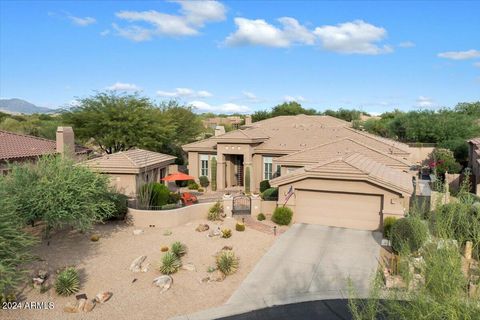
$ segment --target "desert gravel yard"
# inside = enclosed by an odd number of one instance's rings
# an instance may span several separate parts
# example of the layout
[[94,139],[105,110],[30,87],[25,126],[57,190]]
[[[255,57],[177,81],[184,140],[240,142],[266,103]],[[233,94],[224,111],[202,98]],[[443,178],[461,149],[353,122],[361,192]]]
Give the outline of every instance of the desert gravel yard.
[[[90,299],[102,291],[112,291],[113,297],[104,304],[98,305],[89,313],[64,313],[63,308],[70,302],[75,302],[75,296],[59,297],[53,288],[43,294],[29,285],[25,286],[21,297],[23,301],[54,302],[54,308],[50,310],[0,310],[0,319],[164,319],[194,312],[224,304],[238,287],[275,240],[274,236],[248,228],[243,232],[235,232],[235,219],[227,219],[223,222],[213,222],[205,220],[195,221],[182,226],[171,228],[172,235],[164,235],[165,229],[154,228],[145,230],[141,235],[133,235],[134,228],[121,223],[112,223],[96,226],[95,231],[84,234],[75,231],[56,233],[50,240],[50,246],[45,240],[35,248],[34,253],[42,260],[35,263],[31,270],[45,269],[54,274],[55,270],[67,266],[74,265],[79,271],[81,279],[81,288],[79,293],[85,293]],[[167,246],[176,241],[181,241],[187,245],[188,253],[182,258],[183,264],[194,263],[196,271],[181,270],[173,275],[173,285],[168,291],[161,293],[159,288],[152,284],[152,280],[161,275],[157,267],[162,256],[161,247]],[[221,282],[202,283],[200,280],[208,275],[207,268],[215,265],[214,254],[225,246],[232,246],[235,253],[240,259],[240,265],[238,271]],[[212,238],[207,237],[208,232],[196,232],[195,228],[200,223],[206,223],[214,228],[218,225],[232,229],[232,237],[227,239],[218,237]],[[133,273],[128,269],[133,259],[145,254],[150,267],[146,273]],[[94,233],[102,234],[98,242],[90,242],[90,236]]]

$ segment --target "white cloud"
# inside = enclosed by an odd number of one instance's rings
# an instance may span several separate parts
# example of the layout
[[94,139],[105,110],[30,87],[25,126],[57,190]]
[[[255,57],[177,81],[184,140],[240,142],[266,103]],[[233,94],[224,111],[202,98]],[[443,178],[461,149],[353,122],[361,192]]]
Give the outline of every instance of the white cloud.
[[203,101],[192,101],[188,104],[190,105],[202,112],[210,112],[233,113],[248,113],[252,111],[248,106],[236,104],[234,103],[226,103],[218,105],[211,105]]
[[286,102],[294,102],[292,101],[299,102],[304,102],[307,100],[302,96],[291,96],[287,95],[283,97],[283,100]]
[[253,93],[248,91],[243,91],[242,93],[245,98],[249,100],[258,100],[257,96]]
[[365,54],[374,55],[392,52],[394,50],[389,46],[386,45],[380,46],[376,44],[387,36],[387,32],[384,28],[378,27],[360,20],[356,20],[352,22],[341,23],[335,26],[328,25],[315,28],[314,34],[317,35],[322,43],[324,49],[335,52],[349,54]]
[[428,97],[423,96],[419,96],[416,101],[417,102],[417,106],[424,108],[432,107],[434,103],[433,99],[432,99]]
[[110,34],[110,30],[107,29],[101,32],[100,33],[101,36],[108,36],[106,35]]
[[117,82],[116,83],[108,87],[106,87],[107,90],[118,91],[137,91],[141,89],[136,85],[134,84]]
[[189,88],[175,88],[175,90],[173,91],[164,91],[160,90],[156,92],[157,95],[162,97],[179,98],[206,98],[211,97],[214,95],[213,94],[205,90],[195,91]]
[[480,62],[476,62],[472,64],[475,65],[473,66],[480,68]]
[[282,29],[274,26],[261,19],[252,20],[244,18],[235,18],[234,20],[238,29],[226,38],[225,43],[230,46],[255,45],[259,45],[271,47],[288,47],[295,43],[306,44],[314,44],[315,40],[315,36],[306,28],[298,23],[296,19],[288,17],[283,17],[277,20],[282,24]]
[[148,27],[132,24],[122,27],[116,24],[111,25],[117,32],[117,34],[121,36],[137,42],[149,40],[156,36],[188,36],[197,35],[199,31],[206,23],[222,21],[225,17],[226,10],[222,3],[215,1],[172,1],[179,4],[181,7],[179,15],[162,13],[154,10],[146,11],[121,11],[116,13],[116,16],[131,23],[136,22],[146,23]]
[[377,44],[386,38],[387,32],[384,28],[378,27],[360,20],[333,25],[326,25],[317,27],[313,30],[310,30],[306,27],[300,24],[296,19],[289,17],[282,17],[277,20],[280,24],[280,26],[273,25],[262,19],[253,20],[244,18],[235,18],[235,23],[238,29],[225,38],[225,44],[229,46],[256,45],[283,48],[289,47],[296,44],[301,45],[311,45],[320,44],[325,50],[342,53],[351,54],[368,54],[373,55],[393,52],[392,46]]
[[465,51],[455,51],[443,52],[438,54],[438,57],[450,59],[455,60],[463,60],[476,58],[480,57],[480,51],[473,49]]
[[414,47],[417,45],[413,42],[409,41],[404,41],[406,42],[402,42],[398,44],[398,47],[405,48],[409,48]]
[[87,26],[96,23],[96,19],[92,17],[74,17],[76,16],[69,15],[68,18],[69,19],[73,22],[72,23],[78,26]]

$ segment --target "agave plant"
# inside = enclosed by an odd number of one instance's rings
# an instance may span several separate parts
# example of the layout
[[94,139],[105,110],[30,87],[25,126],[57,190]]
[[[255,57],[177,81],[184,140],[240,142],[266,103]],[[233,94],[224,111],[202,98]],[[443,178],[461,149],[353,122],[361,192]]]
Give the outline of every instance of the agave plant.
[[178,241],[176,242],[174,242],[171,246],[171,252],[178,258],[180,258],[187,253],[187,249],[186,245]]
[[221,271],[223,274],[228,275],[235,273],[237,271],[239,264],[239,259],[236,257],[234,252],[229,250],[223,250],[217,255],[216,259],[216,263],[217,269]]
[[172,274],[178,271],[178,270],[181,266],[181,262],[179,258],[172,252],[167,252],[163,255],[159,269],[162,274]]
[[57,277],[55,284],[55,289],[58,294],[64,296],[68,296],[73,294],[79,291],[79,287],[80,283],[79,278],[77,271],[73,268],[69,267],[60,272]]

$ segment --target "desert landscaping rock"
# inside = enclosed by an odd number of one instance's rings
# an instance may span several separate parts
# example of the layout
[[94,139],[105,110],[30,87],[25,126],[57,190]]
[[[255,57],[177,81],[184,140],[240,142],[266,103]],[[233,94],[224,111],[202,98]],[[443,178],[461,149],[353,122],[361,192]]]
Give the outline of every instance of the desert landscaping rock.
[[148,257],[146,256],[139,256],[139,257],[132,261],[132,262],[129,268],[132,272],[138,272],[142,271],[143,266],[142,265],[145,260]]
[[218,270],[217,270],[213,272],[209,275],[209,281],[212,282],[220,282],[224,280],[225,278],[225,274]]
[[153,284],[158,287],[162,289],[161,292],[164,292],[168,290],[171,286],[173,282],[173,278],[171,276],[165,275],[161,275],[163,276],[158,277],[153,280]]
[[102,304],[108,301],[113,295],[113,293],[111,292],[106,291],[104,292],[98,293],[95,298],[95,301]]
[[141,229],[136,229],[134,230],[133,231],[133,235],[140,235],[144,233],[145,232]]
[[232,246],[225,246],[221,249],[224,250],[230,251],[234,249],[233,248]]
[[195,230],[198,232],[203,232],[209,230],[209,225],[207,224],[199,224]]
[[83,311],[86,312],[91,312],[94,308],[96,304],[96,301],[94,299],[90,299],[86,301],[84,305]]
[[192,271],[196,271],[196,268],[194,264],[192,263],[185,263],[187,264],[183,264],[181,268],[183,270]]
[[79,311],[78,308],[78,303],[76,304],[68,303],[63,309],[64,312],[69,313],[77,313]]
[[208,235],[208,237],[217,237],[221,235],[221,232],[220,227],[218,227],[214,229],[211,229]]

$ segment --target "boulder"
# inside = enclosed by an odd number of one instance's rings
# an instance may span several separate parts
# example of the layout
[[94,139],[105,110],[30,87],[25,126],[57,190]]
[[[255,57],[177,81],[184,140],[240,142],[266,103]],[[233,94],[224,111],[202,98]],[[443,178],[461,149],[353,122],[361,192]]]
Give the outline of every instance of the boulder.
[[144,233],[145,232],[141,229],[136,229],[134,230],[133,231],[133,235],[140,235]]
[[148,272],[150,265],[150,263],[146,263],[145,265],[142,265],[141,270],[141,272],[145,273]]
[[142,264],[145,260],[148,257],[146,256],[140,256],[133,260],[129,268],[132,272],[140,272],[142,269]]
[[44,279],[37,277],[33,278],[32,280],[34,288],[38,288],[37,289],[41,288],[43,284],[45,281]]
[[221,271],[217,270],[211,273],[210,273],[209,277],[209,281],[212,282],[220,282],[224,280],[225,278],[225,276]]
[[195,230],[198,232],[203,232],[209,230],[209,225],[207,224],[199,224]]
[[78,305],[77,308],[78,310],[79,311],[83,311],[87,302],[87,299],[81,299],[77,301]]
[[215,228],[217,229],[211,229],[208,235],[208,237],[216,237],[221,235],[221,232],[220,227]]
[[153,284],[158,287],[162,289],[161,292],[164,292],[168,290],[171,286],[173,282],[173,278],[171,276],[167,275],[163,275],[158,277],[153,280]]
[[114,293],[105,291],[106,292],[101,292],[96,295],[95,300],[96,302],[100,303],[104,303],[108,301],[113,295],[113,294]]
[[83,308],[83,312],[91,312],[94,308],[96,304],[96,300],[92,299],[90,299],[86,301]]
[[68,303],[63,309],[64,312],[69,313],[77,313],[79,311],[78,308],[78,304],[76,304]]
[[189,271],[196,271],[196,268],[194,264],[192,263],[186,263],[188,264],[183,264],[181,267],[181,269]]

